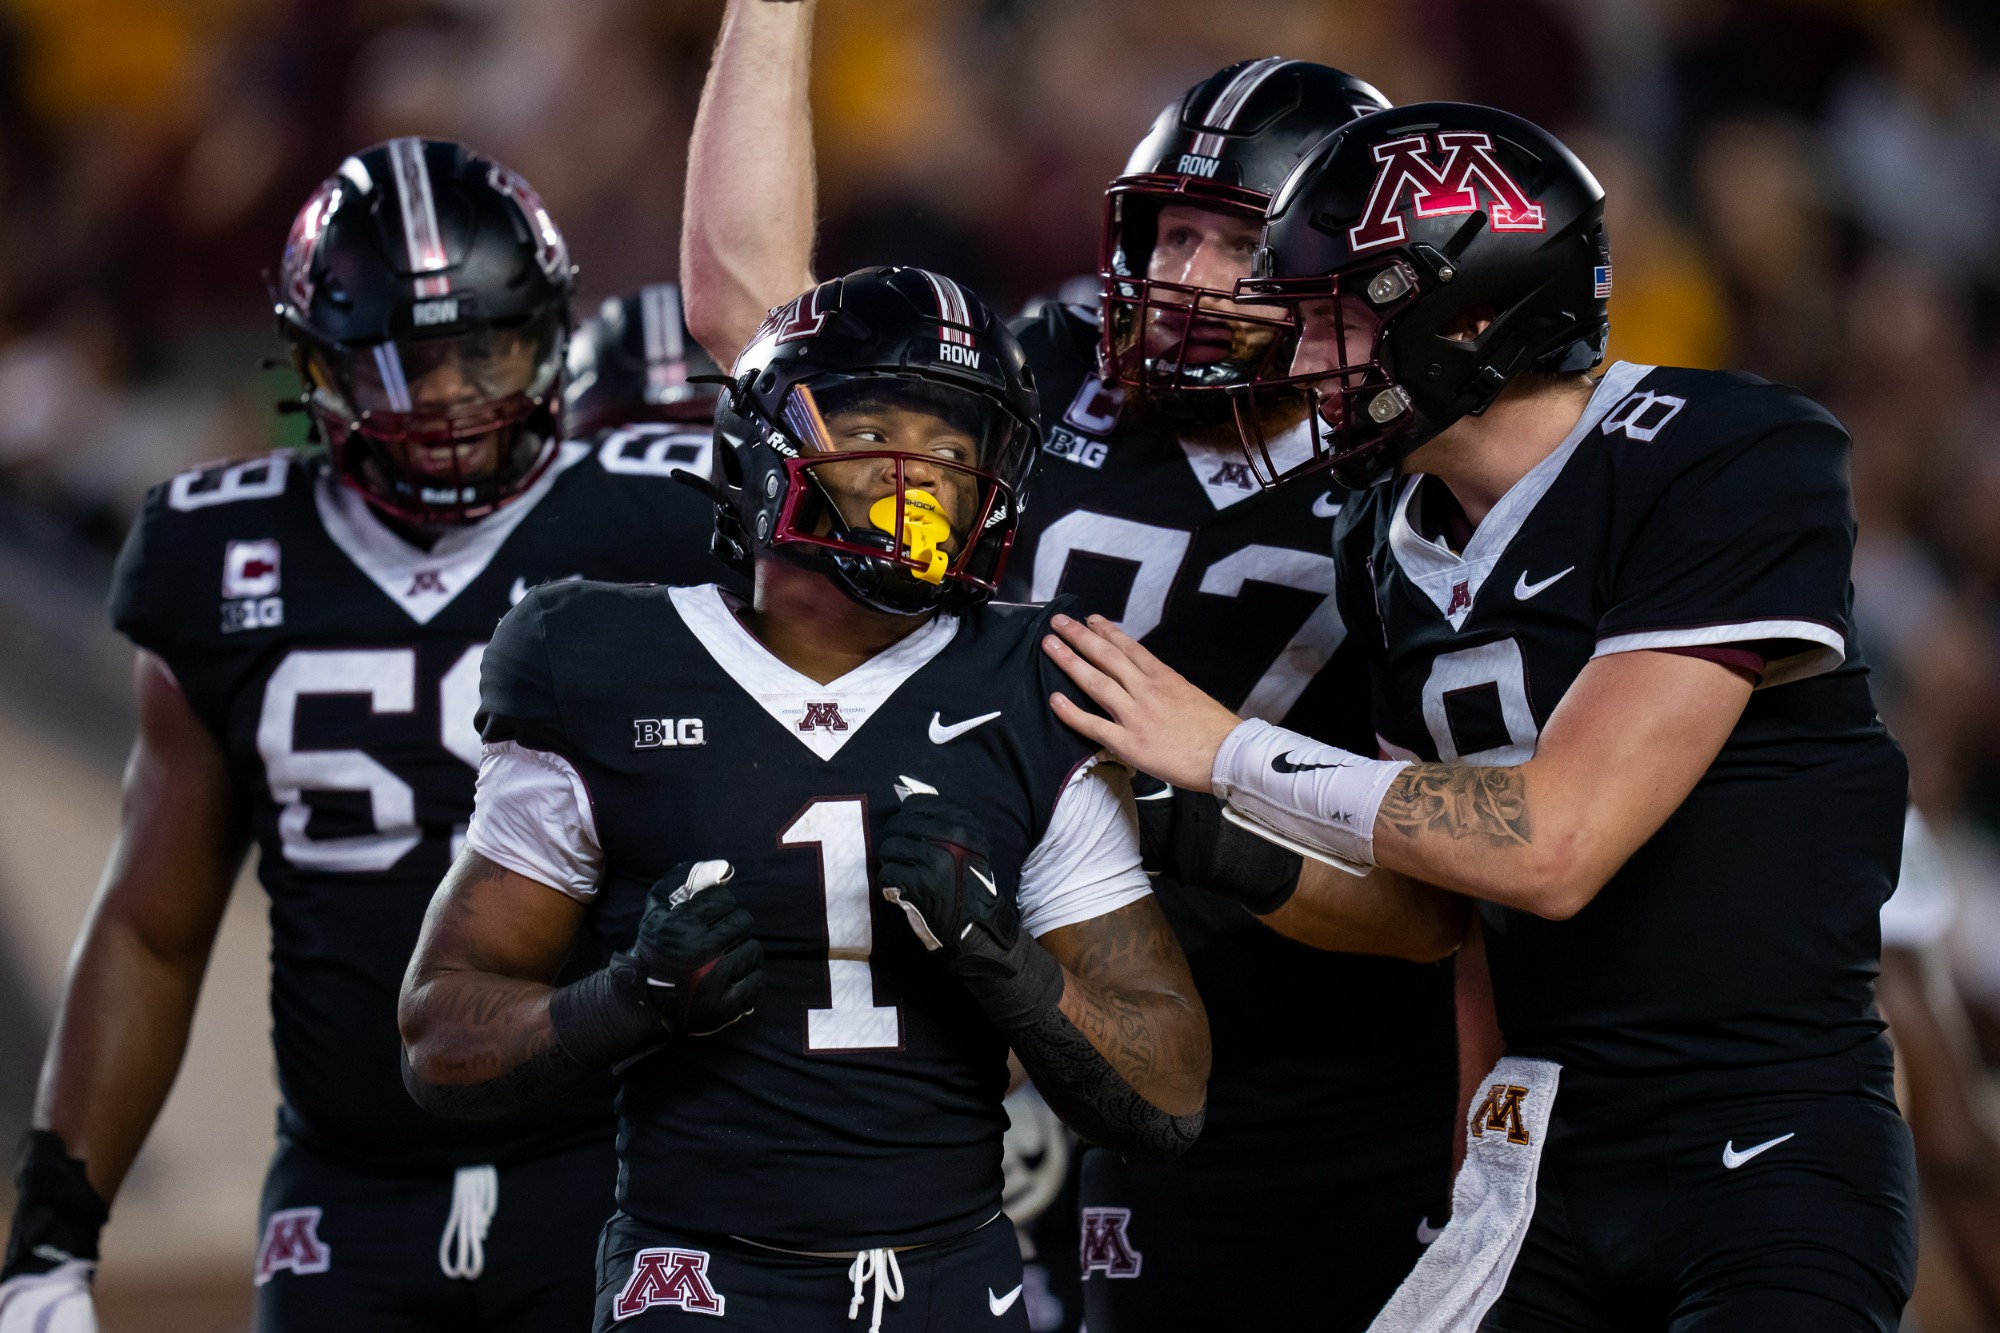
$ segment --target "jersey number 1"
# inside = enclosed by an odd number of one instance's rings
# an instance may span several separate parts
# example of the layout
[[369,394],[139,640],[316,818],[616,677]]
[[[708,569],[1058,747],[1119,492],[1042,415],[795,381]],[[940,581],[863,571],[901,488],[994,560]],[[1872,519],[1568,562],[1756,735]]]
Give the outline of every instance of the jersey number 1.
[[817,850],[828,938],[829,1007],[807,1009],[807,1050],[821,1053],[896,1048],[902,1044],[899,1014],[895,1007],[875,1005],[870,961],[873,944],[871,886],[869,881],[865,802],[856,796],[813,801],[779,833],[779,843],[788,847],[812,847]]

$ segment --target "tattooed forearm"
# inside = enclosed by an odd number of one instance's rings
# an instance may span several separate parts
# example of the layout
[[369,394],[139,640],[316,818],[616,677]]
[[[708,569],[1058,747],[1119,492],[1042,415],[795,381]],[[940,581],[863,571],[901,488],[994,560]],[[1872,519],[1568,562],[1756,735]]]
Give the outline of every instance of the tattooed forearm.
[[1195,1141],[1205,1120],[1205,1105],[1188,1115],[1170,1115],[1140,1095],[1082,1031],[1057,1009],[1032,1025],[1006,1034],[1040,1093],[1070,1127],[1085,1139],[1126,1156],[1162,1160],[1178,1157]]
[[577,1085],[592,1073],[565,1052],[550,1033],[547,1046],[514,1067],[483,1081],[471,1083],[436,1084],[424,1082],[405,1059],[403,1067],[404,1084],[416,1103],[433,1114],[449,1118],[478,1119],[499,1118],[525,1110]]
[[1481,837],[1501,845],[1527,845],[1533,840],[1524,776],[1519,768],[1487,768],[1456,764],[1412,764],[1393,780],[1379,808],[1378,818],[1408,838],[1427,832],[1454,838]]

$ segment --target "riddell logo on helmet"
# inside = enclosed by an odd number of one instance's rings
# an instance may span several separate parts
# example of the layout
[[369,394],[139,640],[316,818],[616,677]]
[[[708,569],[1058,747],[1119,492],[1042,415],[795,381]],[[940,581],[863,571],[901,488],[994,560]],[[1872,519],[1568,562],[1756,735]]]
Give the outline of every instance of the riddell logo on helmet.
[[[1486,209],[1489,227],[1496,232],[1544,232],[1545,216],[1540,204],[1531,200],[1498,160],[1489,134],[1473,131],[1442,131],[1432,135],[1419,132],[1373,146],[1372,156],[1380,165],[1359,222],[1348,230],[1350,249],[1356,253],[1403,242],[1408,232],[1399,210],[1407,192],[1412,197],[1414,215],[1423,218],[1479,211],[1483,195],[1490,202]],[[1432,139],[1442,165],[1431,162]]]

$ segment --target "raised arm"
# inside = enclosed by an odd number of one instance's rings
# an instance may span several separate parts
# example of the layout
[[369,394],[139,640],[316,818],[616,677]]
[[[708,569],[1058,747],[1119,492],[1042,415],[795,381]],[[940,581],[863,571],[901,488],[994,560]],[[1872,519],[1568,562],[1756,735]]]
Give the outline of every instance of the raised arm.
[[700,101],[690,146],[681,256],[681,277],[688,327],[721,366],[730,367],[769,310],[815,285],[811,270],[815,209],[814,169],[809,94],[812,21],[817,0],[730,0]]
[[[1339,851],[1407,878],[1558,919],[1577,913],[1684,800],[1725,743],[1751,693],[1750,683],[1726,665],[1652,650],[1597,657],[1585,667],[1553,713],[1529,762],[1503,767],[1370,760],[1261,723],[1243,723],[1109,623],[1096,617],[1087,625],[1059,616],[1046,650],[1111,716],[1098,718],[1057,694],[1051,702],[1062,720],[1126,761],[1177,786],[1208,791],[1220,777],[1231,805],[1304,842]],[[1337,874],[1317,878],[1316,900],[1327,912],[1342,910],[1327,898],[1355,890]],[[1371,890],[1385,886],[1380,874],[1367,876]]]
[[[986,836],[975,811],[940,796],[912,795],[885,825],[880,854],[884,897],[904,908],[919,936],[960,979],[1013,1049],[1047,1101],[1072,1128],[1093,1142],[1131,1156],[1169,1159],[1186,1150],[1202,1128],[1210,1053],[1207,1019],[1178,943],[1150,894],[1034,937],[1024,925],[1014,896],[1000,890],[986,854]],[[1137,870],[1136,832],[1128,828],[1131,870]],[[1121,831],[1099,825],[1099,835],[1115,841]]]
[[43,1065],[25,1174],[29,1183],[15,1215],[4,1277],[54,1268],[57,1254],[95,1260],[97,1229],[172,1086],[186,1045],[200,986],[233,882],[247,846],[245,807],[219,742],[193,711],[164,661],[141,650],[134,675],[140,727],[124,775],[121,828],[75,951]]
[[596,1070],[611,1068],[679,1037],[706,1035],[749,1013],[761,988],[762,947],[748,938],[751,922],[723,884],[730,874],[726,862],[685,863],[653,886],[632,948],[614,955],[606,967],[559,988],[552,984],[574,942],[585,908],[569,896],[467,849],[435,895],[404,982],[398,1010],[406,1057],[405,1080],[414,1098],[434,1114],[486,1119],[516,1112],[569,1088]]

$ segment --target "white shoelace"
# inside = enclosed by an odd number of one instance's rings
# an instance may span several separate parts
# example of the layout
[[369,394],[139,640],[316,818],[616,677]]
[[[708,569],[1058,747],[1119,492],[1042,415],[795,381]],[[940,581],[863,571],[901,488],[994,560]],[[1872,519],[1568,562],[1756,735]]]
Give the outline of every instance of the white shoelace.
[[479,1278],[485,1269],[483,1245],[492,1220],[497,1212],[498,1186],[497,1170],[492,1164],[459,1168],[454,1175],[451,1211],[444,1228],[438,1254],[440,1268],[447,1278],[471,1280]]
[[885,1247],[860,1251],[851,1263],[848,1275],[854,1284],[848,1319],[855,1320],[866,1295],[866,1286],[873,1281],[873,1307],[869,1333],[880,1333],[885,1300],[899,1302],[904,1298],[904,1284],[895,1252],[892,1248]]

